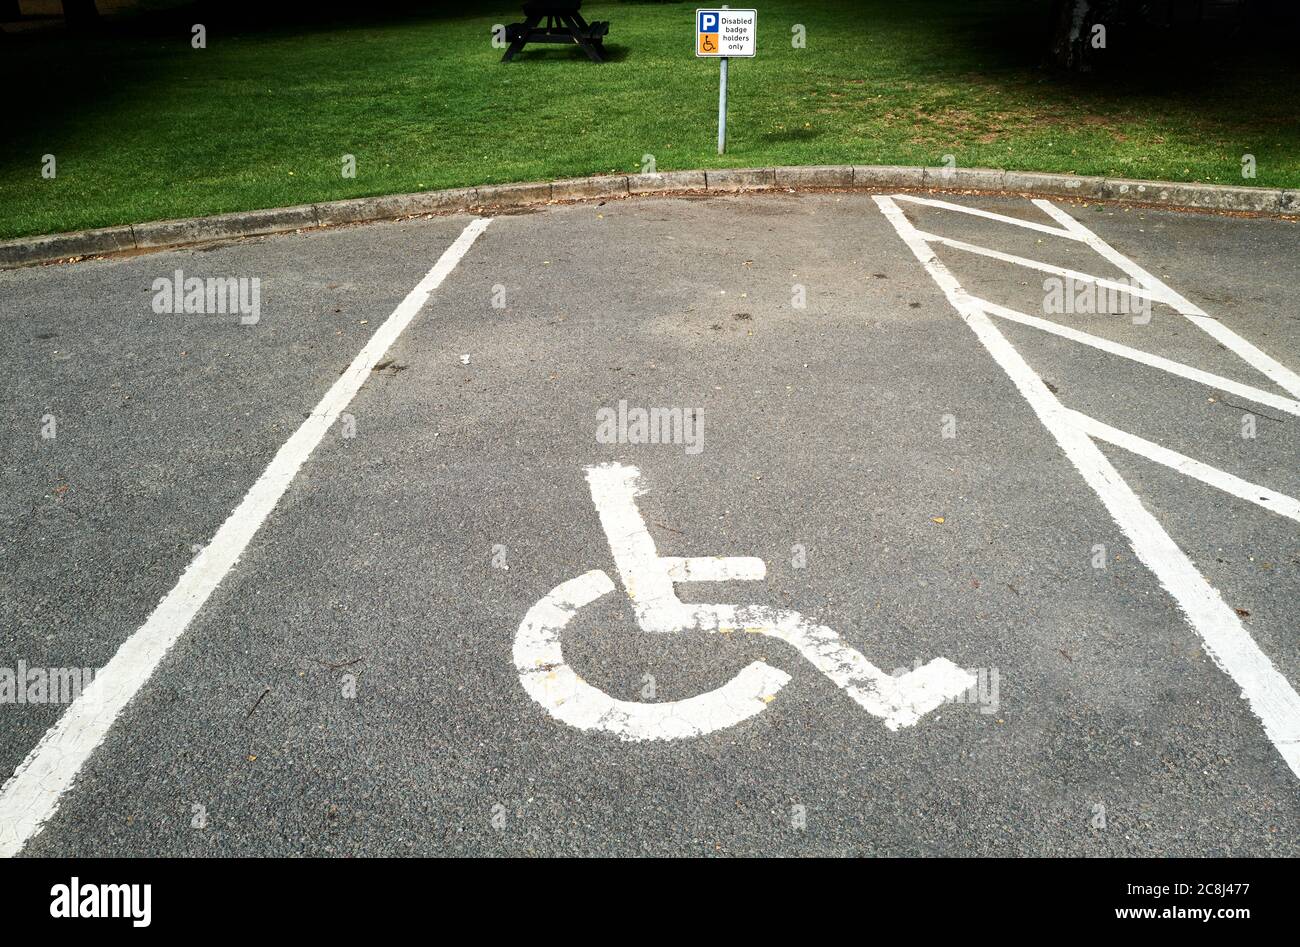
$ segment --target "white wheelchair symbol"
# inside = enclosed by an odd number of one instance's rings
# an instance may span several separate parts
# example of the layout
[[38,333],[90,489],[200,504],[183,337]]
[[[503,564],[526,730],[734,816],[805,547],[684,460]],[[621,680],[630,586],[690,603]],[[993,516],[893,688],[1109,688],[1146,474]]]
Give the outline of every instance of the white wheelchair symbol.
[[[766,635],[786,642],[891,731],[917,722],[924,714],[973,688],[976,678],[942,657],[897,678],[877,668],[830,629],[813,623],[797,612],[760,606],[682,603],[675,594],[675,582],[759,580],[766,576],[765,562],[757,557],[660,557],[635,501],[640,473],[636,467],[614,463],[585,468],[591,494],[640,628],[647,633],[736,632]],[[578,610],[616,589],[606,572],[594,570],[560,584],[528,610],[515,637],[513,656],[524,690],[552,716],[579,729],[605,731],[629,741],[687,739],[732,726],[763,711],[790,680],[788,673],[757,660],[721,687],[687,699],[652,703],[616,699],[581,679],[564,660],[559,637]]]

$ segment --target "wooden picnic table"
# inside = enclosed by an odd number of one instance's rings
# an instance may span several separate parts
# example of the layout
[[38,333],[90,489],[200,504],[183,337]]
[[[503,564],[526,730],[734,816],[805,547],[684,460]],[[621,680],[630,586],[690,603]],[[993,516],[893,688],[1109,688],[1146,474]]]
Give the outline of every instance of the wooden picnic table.
[[[548,43],[577,44],[593,62],[605,62],[604,37],[608,34],[609,23],[605,21],[589,23],[580,15],[581,0],[530,0],[524,4],[524,22],[506,25],[506,38],[509,44],[501,62],[509,62],[528,43]],[[547,20],[545,26],[541,25],[543,19]]]

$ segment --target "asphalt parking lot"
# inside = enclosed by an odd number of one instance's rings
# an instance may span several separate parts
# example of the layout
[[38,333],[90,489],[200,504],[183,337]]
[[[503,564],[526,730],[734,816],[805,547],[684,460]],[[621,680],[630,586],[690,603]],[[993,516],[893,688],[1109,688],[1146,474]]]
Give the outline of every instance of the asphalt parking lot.
[[[515,854],[1300,855],[1298,427],[1300,229],[1293,222],[987,196],[772,193],[578,203],[494,217],[410,220],[0,273],[5,382],[0,603],[0,667],[99,669],[108,708],[80,731],[45,738],[70,708],[50,701],[0,704],[0,773],[21,772],[0,794],[0,849],[31,855]],[[658,592],[623,569],[646,535],[677,566],[675,594],[699,613],[721,602],[760,622],[795,612],[892,679],[941,659],[966,673],[958,696],[895,726],[789,639],[750,627],[648,631],[637,623]],[[577,725],[537,700],[518,661],[524,617],[566,582],[600,569],[613,587],[583,606],[553,598],[566,667],[617,710]],[[723,687],[756,662],[789,679],[714,728],[636,729],[633,705],[677,704]],[[259,315],[156,312],[157,283],[184,275],[259,280]],[[1082,272],[1113,283],[1105,303],[1151,300],[1148,312],[1088,311],[1086,292],[1052,313],[1044,280]],[[591,469],[634,471],[638,520],[602,504]],[[731,571],[682,582],[682,559],[760,557],[762,579]]]

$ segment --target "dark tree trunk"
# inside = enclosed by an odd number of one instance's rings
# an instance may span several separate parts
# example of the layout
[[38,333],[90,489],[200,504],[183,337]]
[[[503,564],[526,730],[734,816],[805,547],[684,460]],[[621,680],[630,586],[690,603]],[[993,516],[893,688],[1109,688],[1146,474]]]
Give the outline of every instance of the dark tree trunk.
[[1052,62],[1061,68],[1077,71],[1087,71],[1091,68],[1090,55],[1090,29],[1094,7],[1098,5],[1094,0],[1055,0],[1049,51]]
[[63,0],[63,10],[65,22],[69,28],[78,29],[94,26],[99,21],[99,15],[96,7],[95,0]]

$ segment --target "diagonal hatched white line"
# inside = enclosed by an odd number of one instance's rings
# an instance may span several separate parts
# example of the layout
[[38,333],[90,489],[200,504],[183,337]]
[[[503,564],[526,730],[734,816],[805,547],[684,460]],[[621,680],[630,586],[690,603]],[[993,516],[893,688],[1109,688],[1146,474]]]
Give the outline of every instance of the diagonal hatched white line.
[[1067,408],[1067,419],[1092,436],[1171,468],[1184,475],[1259,506],[1269,511],[1300,522],[1300,500],[1243,479],[1138,436],[1106,424],[1092,417]]
[[954,239],[918,230],[919,238],[929,243],[938,243],[960,250],[1081,282],[1086,282],[1157,302],[1170,302],[1161,289],[1150,289],[1132,285],[1070,269]]
[[1258,371],[1295,397],[1300,398],[1300,376],[1208,314],[1153,275],[1115,249],[1063,210],[1044,199],[1035,199],[1033,203],[1076,234],[1094,250],[1127,273],[1135,280],[1162,294],[1163,300],[1199,328],[1237,355]]
[[972,297],[973,301],[988,313],[1068,339],[1223,391],[1232,393],[1290,414],[1300,416],[1300,402],[1163,357],[1009,308],[982,298]]
[[1252,712],[1260,719],[1266,735],[1293,774],[1300,778],[1300,696],[1249,634],[1238,617],[1138,497],[1092,439],[1073,419],[1067,410],[936,255],[891,197],[873,196],[874,201],[958,313],[1023,396],[1124,533],[1136,555],[1174,598],[1211,658],[1240,688]]
[[953,211],[968,215],[1001,222],[1076,241],[1082,242],[1083,238],[1071,230],[1054,227],[1049,225],[937,199],[925,198],[914,195],[898,194],[895,198],[915,204]]

